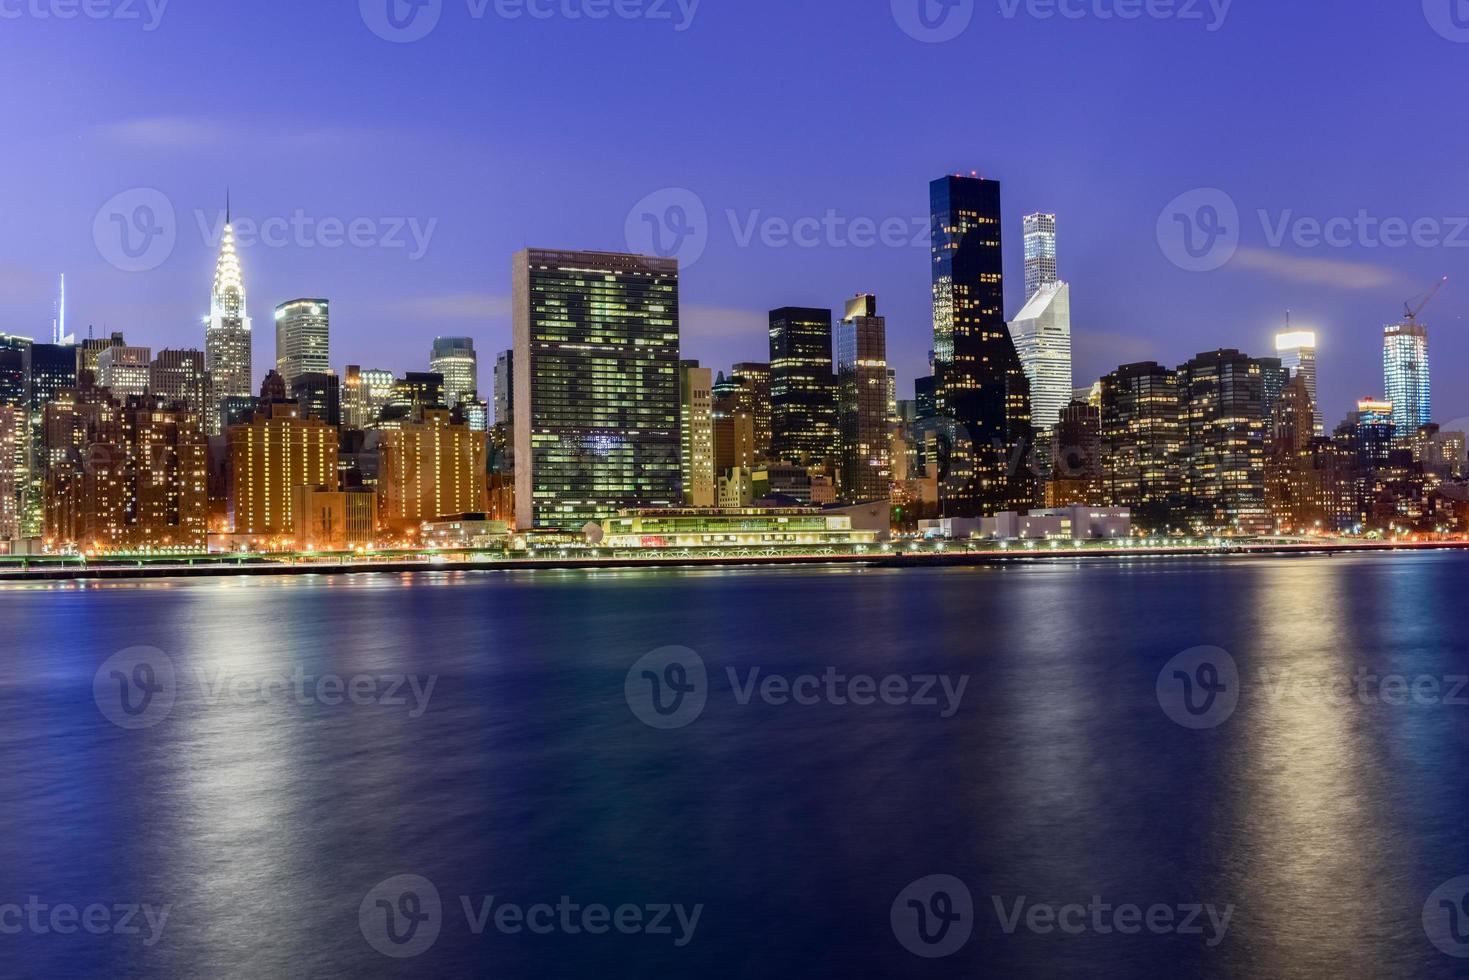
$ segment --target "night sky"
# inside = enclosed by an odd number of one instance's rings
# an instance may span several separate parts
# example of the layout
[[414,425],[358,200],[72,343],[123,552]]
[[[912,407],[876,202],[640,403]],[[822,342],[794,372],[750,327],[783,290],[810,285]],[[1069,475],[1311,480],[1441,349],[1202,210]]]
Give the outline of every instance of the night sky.
[[[1464,126],[1469,30],[1449,17],[1450,0],[1339,4],[1235,0],[1224,15],[1205,0],[1156,1],[1168,17],[1112,18],[1116,0],[1065,0],[1079,18],[1047,17],[1045,0],[963,0],[937,31],[969,26],[946,42],[921,29],[915,0],[701,0],[691,19],[676,0],[616,0],[639,17],[565,17],[598,9],[596,0],[538,0],[554,17],[473,15],[481,0],[442,0],[435,28],[414,43],[390,43],[385,0],[170,0],[157,23],[143,0],[87,0],[101,13],[125,2],[124,17],[56,19],[74,0],[0,0],[3,160],[0,205],[0,331],[46,337],[57,273],[67,272],[73,330],[124,330],[133,344],[201,348],[216,246],[209,239],[231,187],[236,221],[355,219],[359,244],[330,248],[331,224],[242,250],[260,374],[274,362],[273,305],[303,295],[333,301],[333,364],[423,370],[435,334],[472,335],[486,366],[510,341],[510,255],[524,246],[625,250],[648,232],[639,215],[683,203],[690,243],[708,245],[683,275],[684,353],[716,367],[766,357],[765,311],[783,305],[832,306],[861,290],[877,293],[905,398],[931,344],[927,245],[911,229],[925,226],[928,181],[947,172],[977,172],[1004,182],[1009,316],[1022,305],[1020,216],[1036,209],[1059,213],[1061,276],[1071,282],[1078,385],[1130,360],[1178,363],[1197,351],[1228,345],[1265,355],[1286,314],[1320,332],[1322,408],[1333,425],[1359,396],[1381,393],[1381,327],[1444,274],[1453,279],[1422,318],[1431,328],[1437,419],[1469,417],[1469,394],[1458,381],[1469,301],[1469,127]],[[1164,207],[1196,188],[1220,188],[1240,212],[1238,251],[1219,270],[1187,272],[1160,247],[1159,227],[1179,228]],[[174,212],[172,249],[164,235],[131,272],[110,213],[136,217],[140,187],[158,190]],[[1418,241],[1390,245],[1354,227],[1329,245],[1274,229],[1287,218],[1357,218],[1419,223]],[[831,211],[841,223],[798,246],[759,230],[765,219],[823,218]],[[865,246],[847,227],[860,219],[907,231]],[[421,257],[406,218],[431,234]],[[431,5],[407,29],[424,29],[435,12]]]

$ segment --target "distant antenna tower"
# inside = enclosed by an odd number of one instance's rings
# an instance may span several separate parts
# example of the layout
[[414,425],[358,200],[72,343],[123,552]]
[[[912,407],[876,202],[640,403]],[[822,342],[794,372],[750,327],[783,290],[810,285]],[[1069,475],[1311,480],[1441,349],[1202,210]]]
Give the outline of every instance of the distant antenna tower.
[[65,276],[63,272],[60,276],[58,300],[55,307],[55,315],[53,321],[53,344],[59,345],[67,343],[66,320],[66,295]]

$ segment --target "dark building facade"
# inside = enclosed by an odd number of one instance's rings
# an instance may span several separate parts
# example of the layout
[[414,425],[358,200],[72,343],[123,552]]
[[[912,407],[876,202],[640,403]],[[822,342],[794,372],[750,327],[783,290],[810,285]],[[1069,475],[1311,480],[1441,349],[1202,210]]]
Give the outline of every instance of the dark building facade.
[[830,309],[787,307],[769,312],[771,425],[771,452],[777,458],[788,462],[811,465],[835,461],[838,441],[833,353],[832,316]]
[[930,187],[932,230],[934,349],[939,415],[950,425],[941,454],[941,506],[945,516],[970,517],[1036,504],[1039,488],[1026,463],[1033,439],[1029,386],[1004,317],[1000,184],[995,181],[954,176],[933,181]]

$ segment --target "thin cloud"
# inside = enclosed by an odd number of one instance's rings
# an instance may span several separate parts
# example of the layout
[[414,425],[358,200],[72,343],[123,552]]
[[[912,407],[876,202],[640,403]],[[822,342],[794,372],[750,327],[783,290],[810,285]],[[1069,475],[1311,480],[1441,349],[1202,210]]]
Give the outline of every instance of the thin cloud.
[[1262,272],[1277,279],[1298,284],[1327,286],[1342,289],[1364,290],[1406,285],[1406,281],[1400,273],[1378,265],[1341,259],[1299,256],[1275,250],[1241,246],[1231,262],[1240,267]]

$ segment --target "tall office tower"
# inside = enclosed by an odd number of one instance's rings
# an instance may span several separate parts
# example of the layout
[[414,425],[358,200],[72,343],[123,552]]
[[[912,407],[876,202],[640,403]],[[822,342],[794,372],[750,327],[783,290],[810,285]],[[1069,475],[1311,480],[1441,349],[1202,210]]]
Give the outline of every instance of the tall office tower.
[[1331,442],[1315,437],[1317,413],[1307,374],[1297,369],[1283,388],[1272,422],[1266,462],[1266,502],[1276,533],[1305,533],[1337,530],[1342,522],[1351,512],[1349,498],[1343,492],[1346,488],[1346,467],[1338,465],[1339,455],[1330,451]]
[[1056,238],[1056,214],[1037,213],[1025,216],[1023,220],[1025,272],[1025,294],[1028,302],[1045,286],[1057,282],[1058,278]]
[[514,258],[514,417],[515,503],[518,529],[553,528],[575,530],[629,507],[669,507],[679,503],[679,273],[677,260],[617,253],[523,250]]
[[754,447],[758,457],[767,458],[772,455],[772,428],[771,367],[769,363],[743,362],[733,365],[731,377],[741,385],[740,405],[742,409],[751,413],[754,432]]
[[43,534],[49,546],[56,548],[77,544],[85,540],[85,522],[87,451],[103,428],[103,418],[116,410],[116,405],[99,390],[94,388],[62,392],[43,408]]
[[378,515],[382,527],[391,534],[407,536],[416,532],[422,523],[486,510],[486,437],[463,424],[454,423],[447,407],[419,407],[395,429],[382,432],[379,452]]
[[753,468],[761,455],[757,450],[753,412],[745,396],[749,390],[736,381],[729,380],[722,387],[717,381],[714,387],[712,422],[714,455],[713,467],[716,483],[728,476],[729,470]]
[[1380,399],[1363,399],[1358,401],[1356,411],[1350,415],[1344,427],[1351,436],[1355,453],[1355,462],[1359,470],[1369,472],[1384,468],[1389,465],[1392,446],[1398,434],[1395,406],[1389,401]]
[[1101,405],[1102,384],[1100,379],[1089,386],[1078,387],[1073,390],[1073,401],[1080,401],[1088,404],[1095,408],[1100,409]]
[[496,359],[494,381],[494,413],[493,422],[497,425],[513,425],[514,409],[514,350],[507,350],[498,354]]
[[330,370],[330,322],[329,301],[321,298],[302,298],[279,304],[275,309],[276,339],[276,370],[281,375],[289,389],[300,375],[308,373],[324,374]]
[[22,536],[22,519],[29,469],[27,465],[28,451],[28,430],[26,409],[15,405],[0,405],[0,541],[16,540]]
[[1410,434],[1431,421],[1431,393],[1427,327],[1414,321],[1386,326],[1384,330],[1384,364],[1385,396],[1393,405],[1393,421],[1400,435]]
[[0,405],[24,408],[28,405],[30,385],[28,373],[30,349],[33,343],[30,339],[0,334]]
[[922,419],[933,418],[938,414],[937,378],[930,376],[925,376],[914,379],[916,419]]
[[365,428],[365,392],[360,365],[346,365],[342,376],[340,393],[343,427],[352,430],[359,430]]
[[55,401],[65,392],[77,388],[77,348],[71,345],[33,344],[25,351],[25,371],[28,388],[27,404],[29,429],[28,472],[22,523],[27,536],[41,535],[44,530],[44,486],[46,471],[43,423],[45,406]]
[[1184,490],[1194,525],[1200,529],[1240,534],[1267,534],[1273,526],[1265,502],[1265,460],[1268,428],[1273,408],[1270,391],[1281,392],[1284,372],[1278,359],[1257,359],[1231,349],[1201,353],[1179,369],[1181,402],[1186,426],[1183,457]]
[[170,408],[151,398],[132,397],[113,416],[115,422],[97,435],[101,441],[88,448],[89,464],[84,496],[84,545],[98,552],[198,552],[207,546],[208,495],[207,490],[208,446],[200,414],[181,408]]
[[713,373],[711,369],[700,367],[697,361],[680,361],[680,447],[682,496],[685,504],[695,507],[715,507],[717,492],[715,465],[712,385]]
[[364,369],[357,365],[347,365],[342,379],[341,392],[343,419],[344,425],[350,429],[364,429],[373,427],[378,423],[380,414],[390,399],[397,379],[390,371],[370,369]]
[[948,463],[940,503],[945,517],[974,517],[1033,504],[1038,494],[1036,484],[1024,464],[1033,439],[1029,385],[1004,318],[1000,183],[991,180],[953,176],[933,181],[930,186],[933,247],[934,358],[937,381],[938,414],[945,419]]
[[44,405],[55,399],[62,392],[77,387],[77,348],[71,345],[34,344],[27,349],[26,371],[29,388],[29,407],[38,414]]
[[843,318],[836,331],[836,349],[842,498],[853,502],[888,500],[891,492],[890,417],[895,408],[890,405],[894,386],[887,366],[885,318],[878,315],[876,296],[865,294],[848,300]]
[[142,397],[147,394],[152,377],[152,350],[146,347],[111,346],[101,352],[98,359],[98,385],[108,389],[119,402],[125,402],[128,397]]
[[423,408],[446,407],[443,375],[434,372],[407,372],[403,378],[395,380],[386,403],[378,414],[377,428],[396,428],[401,422],[413,418],[418,410]]
[[471,391],[463,396],[454,411],[472,431],[480,433],[489,433],[490,406],[487,402],[479,397],[477,392]]
[[206,369],[213,379],[214,395],[217,405],[227,398],[250,397],[253,393],[252,329],[247,310],[247,297],[233,230],[227,215],[211,295],[211,309],[206,324]]
[[1030,386],[1031,399],[1036,429],[1051,430],[1074,395],[1069,283],[1052,281],[1042,285],[1008,327]]
[[340,379],[332,372],[308,372],[299,374],[289,388],[289,399],[300,403],[304,417],[320,420],[335,428],[339,428],[342,424],[341,394]]
[[1314,406],[1314,435],[1320,437],[1325,435],[1324,416],[1318,400],[1317,376],[1317,335],[1312,331],[1288,331],[1276,334],[1275,343],[1282,365],[1292,376],[1299,375],[1305,379],[1306,389]]
[[771,360],[772,454],[781,460],[806,465],[836,461],[838,442],[832,336],[832,315],[829,309],[787,307],[771,311],[769,332]]
[[478,362],[472,338],[463,337],[441,337],[435,339],[430,362],[430,371],[442,375],[444,379],[445,403],[451,409],[457,406],[462,399],[478,390]]
[[173,350],[165,349],[158,352],[150,367],[149,394],[167,404],[182,404],[189,411],[203,416],[212,410],[212,400],[209,396],[209,380],[204,367],[204,353],[197,350]]
[[1100,380],[1101,444],[1104,498],[1107,505],[1131,507],[1140,525],[1150,530],[1167,530],[1169,516],[1182,497],[1182,456],[1185,431],[1178,373],[1152,361],[1125,365]]
[[339,442],[337,430],[320,420],[305,418],[299,405],[289,402],[267,402],[248,424],[233,426],[228,431],[229,452],[233,471],[233,483],[230,501],[235,533],[278,539],[283,546],[295,532],[294,488],[305,486],[337,488]]
[[1070,506],[1097,506],[1101,505],[1102,483],[1101,412],[1084,401],[1072,401],[1061,413],[1051,441],[1050,475],[1046,487],[1046,506],[1051,508]]

